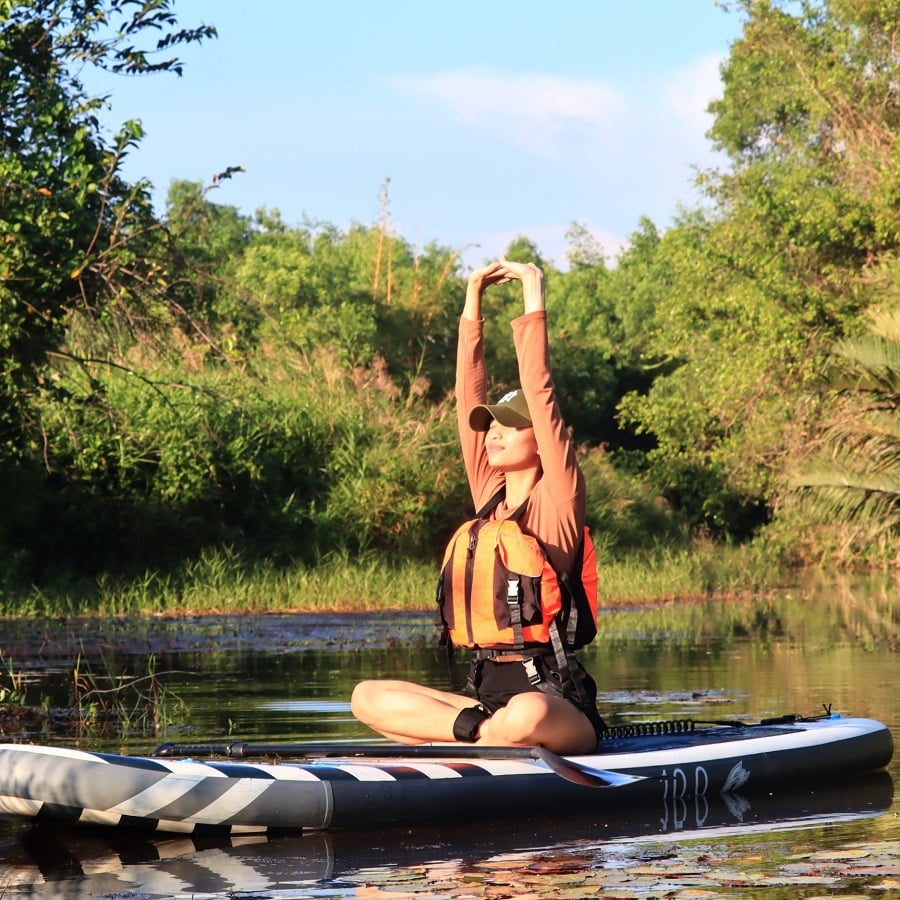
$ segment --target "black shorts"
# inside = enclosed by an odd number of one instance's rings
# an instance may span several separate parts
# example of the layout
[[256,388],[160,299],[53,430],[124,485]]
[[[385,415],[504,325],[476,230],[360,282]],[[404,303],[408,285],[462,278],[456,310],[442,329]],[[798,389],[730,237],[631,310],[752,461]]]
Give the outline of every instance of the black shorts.
[[536,684],[529,677],[529,672],[525,661],[511,661],[499,662],[489,659],[474,659],[466,692],[475,697],[488,712],[493,713],[507,704],[511,698],[517,694],[534,691],[539,691],[564,698],[587,716],[599,740],[606,727],[596,708],[596,682],[574,657],[568,658],[572,679],[578,682],[578,690],[573,684],[564,688],[555,659],[551,654],[533,658],[539,680]]

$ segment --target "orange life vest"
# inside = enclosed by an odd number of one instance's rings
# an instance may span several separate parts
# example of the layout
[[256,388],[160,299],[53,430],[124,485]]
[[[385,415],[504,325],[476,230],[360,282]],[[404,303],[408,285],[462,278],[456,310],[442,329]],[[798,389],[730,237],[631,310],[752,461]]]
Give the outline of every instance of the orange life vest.
[[502,493],[494,497],[476,518],[462,525],[452,537],[445,552],[438,588],[440,616],[446,635],[453,645],[481,649],[521,649],[552,645],[557,654],[577,649],[592,640],[597,630],[597,575],[595,551],[587,527],[584,531],[582,547],[574,573],[559,574],[554,570],[539,540],[523,530],[518,521],[526,505],[504,520],[491,520],[489,514],[502,498]]

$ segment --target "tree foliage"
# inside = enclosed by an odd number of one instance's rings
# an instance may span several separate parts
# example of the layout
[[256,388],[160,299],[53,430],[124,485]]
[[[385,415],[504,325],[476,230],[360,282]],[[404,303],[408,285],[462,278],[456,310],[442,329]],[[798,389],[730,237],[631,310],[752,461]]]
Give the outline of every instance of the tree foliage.
[[[458,457],[452,410],[456,331],[466,277],[457,251],[439,244],[413,245],[395,233],[385,181],[380,219],[375,224],[286,223],[276,209],[250,215],[215,199],[238,167],[230,165],[208,185],[176,180],[161,217],[151,207],[148,182],[123,179],[122,159],[140,150],[141,126],[132,119],[107,139],[98,122],[108,98],[91,96],[79,79],[85,65],[140,77],[182,74],[177,48],[215,36],[213,27],[181,28],[169,0],[31,0],[5,4],[0,29],[0,431],[0,556],[29,584],[63,572],[92,575],[168,566],[224,545],[249,559],[316,561],[329,553],[431,558],[471,503]],[[604,555],[685,537],[685,522],[700,532],[737,540],[788,535],[797,513],[796,461],[817,461],[803,486],[804,516],[835,521],[892,521],[896,513],[896,336],[860,327],[874,308],[889,322],[897,309],[900,169],[897,47],[900,0],[734,0],[744,28],[722,69],[724,93],[713,105],[712,141],[727,155],[728,166],[700,175],[707,203],[685,211],[664,231],[642,218],[613,266],[584,225],[572,224],[567,269],[552,266],[526,235],[512,240],[506,255],[545,268],[555,385],[593,490],[589,517]],[[484,303],[490,388],[499,393],[519,380],[508,320],[521,312],[521,293],[513,284],[489,290]],[[823,391],[821,376],[837,356],[852,363],[853,384]],[[834,462],[846,478],[835,494]]]
[[146,183],[129,184],[121,176],[121,160],[136,147],[143,133],[137,121],[126,121],[110,141],[105,139],[97,116],[106,98],[89,96],[78,77],[86,65],[124,74],[181,73],[181,62],[169,53],[181,45],[214,36],[211,26],[178,30],[170,0],[78,0],[31,0],[7,4],[0,28],[0,206],[0,398],[0,458],[15,454],[28,423],[23,401],[41,380],[39,367],[51,354],[65,354],[64,334],[69,317],[77,312],[101,326],[117,325],[128,330],[149,331],[160,314],[158,281],[165,278],[166,261],[161,256]]
[[649,352],[669,365],[646,394],[627,397],[622,412],[636,428],[651,433],[658,443],[648,459],[655,478],[667,494],[716,531],[744,538],[768,518],[783,481],[785,467],[816,423],[804,421],[805,408],[796,401],[813,382],[832,343],[845,334],[873,298],[861,277],[868,267],[896,251],[900,211],[897,201],[898,122],[897,65],[897,2],[744,0],[734,5],[744,18],[743,32],[723,68],[724,95],[710,107],[715,116],[711,136],[731,161],[728,171],[705,173],[701,180],[713,205],[708,213],[687,213],[662,239],[656,254],[666,277],[659,282]]

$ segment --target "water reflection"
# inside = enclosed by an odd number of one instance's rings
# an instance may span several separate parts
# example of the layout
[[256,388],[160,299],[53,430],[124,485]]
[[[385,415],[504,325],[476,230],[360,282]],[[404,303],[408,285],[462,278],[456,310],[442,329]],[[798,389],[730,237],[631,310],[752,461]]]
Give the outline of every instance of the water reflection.
[[629,876],[633,889],[639,881],[634,865],[673,854],[649,854],[645,848],[667,839],[717,841],[736,836],[771,834],[856,822],[859,827],[890,808],[893,792],[892,779],[885,774],[857,779],[851,792],[831,784],[815,791],[791,792],[750,800],[740,798],[679,801],[656,810],[621,810],[611,814],[505,822],[502,827],[451,827],[383,830],[376,834],[347,831],[279,837],[211,838],[133,835],[78,829],[30,828],[0,846],[0,879],[6,897],[37,891],[58,898],[137,895],[146,898],[264,892],[266,897],[305,897],[313,884],[329,884],[351,897],[364,887],[370,897],[374,885],[406,890],[419,897],[425,887],[436,890],[442,880],[449,896],[468,891],[482,878],[524,894],[525,887],[552,875],[555,886],[564,872],[593,892]]
[[[217,842],[101,835],[76,829],[55,832],[0,823],[0,893],[5,897],[41,892],[42,897],[224,895],[236,891],[282,897],[334,897],[404,895],[426,896],[423,886],[457,897],[462,884],[473,897],[540,892],[541,877],[584,886],[586,896],[608,891],[640,896],[639,886],[618,881],[648,871],[644,894],[677,888],[674,864],[691,857],[679,884],[710,887],[718,870],[708,859],[737,856],[750,839],[759,875],[779,875],[779,853],[800,849],[862,852],[862,846],[900,847],[900,820],[890,775],[762,799],[706,802],[678,801],[635,813],[503,823],[502,827],[416,829],[359,836],[349,833]],[[357,740],[371,736],[348,712],[351,687],[363,677],[404,677],[443,688],[449,680],[445,657],[434,645],[431,613],[376,616],[195,617],[172,620],[3,624],[3,657],[14,662],[34,703],[49,695],[57,706],[72,703],[71,671],[80,656],[109,671],[146,672],[148,654],[154,654],[160,679],[185,702],[188,711],[164,733],[134,733],[125,740],[104,733],[86,734],[81,746],[146,753],[162,740],[215,742],[224,737],[254,741]],[[900,734],[900,702],[897,691],[900,608],[895,591],[841,584],[807,587],[749,601],[713,601],[648,610],[620,610],[604,614],[600,637],[582,656],[599,683],[601,712],[611,725],[670,718],[751,720],[791,712],[814,715],[829,703],[837,713],[878,718]],[[39,741],[72,740],[62,726]],[[900,764],[895,758],[890,774],[900,778]]]

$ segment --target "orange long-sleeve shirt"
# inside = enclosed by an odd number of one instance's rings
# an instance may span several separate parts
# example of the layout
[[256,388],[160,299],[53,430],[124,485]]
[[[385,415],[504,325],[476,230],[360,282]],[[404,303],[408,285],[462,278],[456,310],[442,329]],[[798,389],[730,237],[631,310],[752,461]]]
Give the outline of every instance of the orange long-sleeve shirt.
[[[511,323],[519,367],[520,385],[526,399],[542,464],[542,475],[532,493],[520,524],[541,541],[554,568],[559,572],[571,572],[585,521],[586,492],[583,474],[577,463],[571,441],[556,399],[551,377],[546,312],[538,310],[516,318]],[[474,431],[468,423],[469,412],[475,405],[487,403],[487,376],[483,345],[483,320],[474,321],[463,317],[460,321],[456,378],[457,420],[464,461],[475,508],[480,510],[504,484],[505,475],[489,464],[485,450],[486,433]],[[514,511],[503,503],[492,513],[495,518],[505,518]]]

